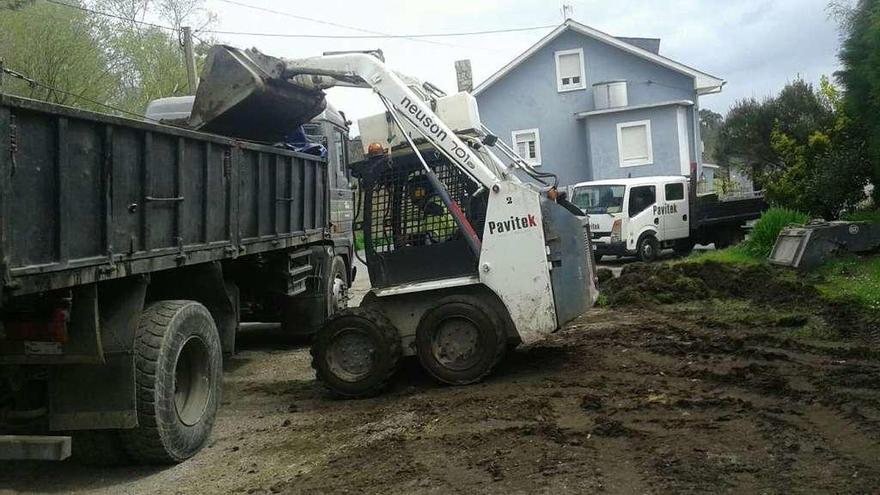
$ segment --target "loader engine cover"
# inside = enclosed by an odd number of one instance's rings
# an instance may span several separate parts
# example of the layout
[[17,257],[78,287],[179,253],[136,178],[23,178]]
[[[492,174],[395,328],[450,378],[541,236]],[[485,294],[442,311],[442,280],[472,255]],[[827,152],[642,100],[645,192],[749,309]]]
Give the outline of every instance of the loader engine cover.
[[292,83],[282,77],[279,72],[273,71],[271,58],[254,51],[243,51],[232,47],[217,45],[212,48],[202,74],[189,122],[190,127],[202,131],[249,140],[279,142],[297,128],[322,112],[327,105],[323,91],[307,88]]

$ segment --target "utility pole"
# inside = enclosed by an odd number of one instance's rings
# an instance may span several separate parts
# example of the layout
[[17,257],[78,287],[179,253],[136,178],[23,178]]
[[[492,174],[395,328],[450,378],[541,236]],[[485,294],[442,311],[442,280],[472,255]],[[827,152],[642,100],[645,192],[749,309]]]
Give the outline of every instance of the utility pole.
[[188,79],[189,90],[190,94],[195,95],[198,85],[198,78],[196,74],[196,68],[192,32],[191,27],[185,25],[182,29],[185,61]]

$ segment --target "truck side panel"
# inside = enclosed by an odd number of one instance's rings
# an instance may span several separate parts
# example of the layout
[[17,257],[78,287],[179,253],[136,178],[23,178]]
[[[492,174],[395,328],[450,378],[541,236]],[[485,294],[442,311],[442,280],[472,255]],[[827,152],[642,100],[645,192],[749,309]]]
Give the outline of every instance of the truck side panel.
[[269,251],[321,241],[328,237],[327,163],[317,157],[169,127],[111,117],[0,95],[0,162],[2,197],[0,215],[0,260],[5,260],[6,296],[19,295]]

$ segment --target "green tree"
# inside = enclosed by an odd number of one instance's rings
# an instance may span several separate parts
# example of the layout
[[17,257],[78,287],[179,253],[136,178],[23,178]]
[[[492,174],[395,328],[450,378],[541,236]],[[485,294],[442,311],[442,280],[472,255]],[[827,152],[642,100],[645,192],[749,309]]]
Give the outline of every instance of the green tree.
[[704,145],[703,154],[704,161],[712,161],[714,155],[714,151],[717,145],[718,135],[724,119],[722,115],[707,109],[700,109],[699,112],[701,136]]
[[31,86],[23,81],[9,77],[4,78],[3,92],[96,110],[104,108],[88,101],[108,102],[113,99],[119,82],[109,63],[107,55],[94,36],[97,25],[86,13],[43,2],[37,2],[27,6],[20,4],[16,10],[4,11],[0,19],[0,58],[4,59],[5,66],[59,91],[40,86]]
[[843,67],[836,75],[845,90],[844,102],[847,112],[852,118],[853,131],[864,134],[868,155],[872,164],[871,179],[875,185],[874,194],[875,203],[880,205],[880,0],[858,0],[854,7],[849,8],[845,5],[833,4],[844,34],[844,39],[839,56]]
[[[118,75],[120,83],[115,104],[128,111],[143,112],[150,101],[162,97],[187,95],[189,90],[179,31],[185,25],[202,28],[215,21],[215,15],[205,8],[205,0],[94,0],[93,9],[111,13],[123,19],[105,20],[102,30],[105,48],[111,57],[114,70]],[[156,19],[175,30],[167,30],[144,24],[143,22]],[[203,63],[204,56],[199,56],[197,62],[199,66]],[[196,52],[205,53],[204,46]]]
[[[864,197],[864,188],[870,177],[870,163],[866,155],[864,141],[846,112],[841,95],[827,78],[823,78],[820,90],[810,97],[801,93],[800,97],[810,102],[818,102],[829,111],[830,118],[814,119],[818,114],[781,113],[771,133],[771,146],[779,158],[781,166],[768,170],[763,176],[768,199],[775,204],[830,219],[836,219],[844,210],[854,208]],[[787,125],[782,125],[783,119],[787,119]]]

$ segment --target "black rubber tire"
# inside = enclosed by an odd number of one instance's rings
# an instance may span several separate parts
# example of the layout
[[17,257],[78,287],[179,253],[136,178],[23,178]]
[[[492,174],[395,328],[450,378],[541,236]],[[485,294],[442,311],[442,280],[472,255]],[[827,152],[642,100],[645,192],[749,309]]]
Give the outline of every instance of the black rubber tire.
[[[312,366],[316,373],[316,378],[337,397],[351,399],[363,398],[375,396],[385,390],[397,369],[402,353],[400,334],[386,316],[372,308],[362,306],[345,310],[335,315],[318,331],[311,348]],[[368,368],[365,372],[356,376],[343,376],[344,370],[340,370],[337,364],[334,364],[335,348],[341,337],[357,335],[372,346],[364,351],[370,355]]]
[[[507,338],[502,318],[498,315],[492,304],[476,296],[449,296],[439,300],[437,304],[422,316],[416,331],[416,348],[421,364],[430,375],[441,382],[454,385],[465,385],[478,382],[488,375],[503,357],[507,348]],[[477,331],[477,358],[473,364],[464,369],[455,369],[443,364],[436,356],[434,350],[434,338],[442,323],[452,318],[463,318],[469,321]]]
[[340,308],[335,305],[333,299],[334,281],[336,277],[340,277],[345,282],[346,290],[348,290],[350,282],[350,278],[346,272],[347,271],[345,262],[342,257],[337,255],[330,260],[329,269],[326,273],[324,282],[325,292],[325,299],[327,307],[327,316],[329,317],[347,308],[347,300],[346,303],[346,308]]
[[603,255],[594,253],[594,260],[596,264],[600,263],[603,258]]
[[652,235],[648,234],[640,238],[637,244],[637,258],[643,262],[652,262],[659,258],[660,250],[660,245],[656,238]]
[[72,460],[77,463],[90,466],[119,466],[131,463],[131,459],[128,455],[124,447],[118,430],[88,430],[71,432],[72,442]]
[[[148,305],[142,313],[135,340],[135,354],[138,428],[119,432],[126,450],[134,461],[152,464],[171,464],[180,462],[193,456],[204,446],[212,430],[220,400],[222,380],[222,350],[215,323],[210,313],[202,304],[192,301],[161,301]],[[178,384],[178,372],[185,373],[186,369],[177,366],[185,351],[183,366],[193,359],[189,371],[196,365],[204,369],[196,370],[204,379],[189,378],[189,386],[199,387],[183,404],[183,412],[175,400]]]

